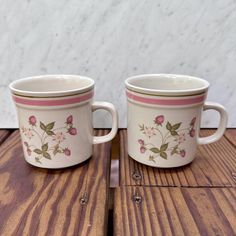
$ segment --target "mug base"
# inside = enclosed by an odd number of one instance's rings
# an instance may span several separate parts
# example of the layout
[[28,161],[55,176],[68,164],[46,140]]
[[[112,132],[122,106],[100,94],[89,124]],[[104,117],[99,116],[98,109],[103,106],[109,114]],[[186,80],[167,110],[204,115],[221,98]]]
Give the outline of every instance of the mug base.
[[69,168],[73,167],[78,168],[76,167],[82,166],[88,164],[88,163],[90,160],[92,156],[92,155],[90,156],[82,161],[81,161],[77,163],[71,163],[67,165],[59,166],[60,165],[56,166],[51,165],[46,166],[39,163],[36,163],[30,162],[25,159],[25,162],[31,166],[36,167],[41,169],[45,169],[56,170]]
[[153,164],[146,162],[138,160],[134,157],[129,154],[128,155],[129,157],[136,161],[140,163],[151,167],[160,168],[167,169],[172,168],[176,168],[185,166],[191,163],[192,163],[193,159],[191,160],[189,160],[181,164],[175,165],[171,164],[165,165],[158,165],[158,162],[157,164]]

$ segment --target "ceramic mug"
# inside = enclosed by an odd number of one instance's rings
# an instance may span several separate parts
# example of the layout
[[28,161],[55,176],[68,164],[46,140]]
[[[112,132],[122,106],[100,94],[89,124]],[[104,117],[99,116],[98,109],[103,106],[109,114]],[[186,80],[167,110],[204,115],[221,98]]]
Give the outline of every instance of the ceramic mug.
[[[88,159],[92,154],[92,144],[97,144],[109,141],[117,134],[118,118],[116,110],[112,104],[105,102],[93,102],[94,88],[94,81],[88,77],[69,75],[46,75],[26,78],[14,81],[9,86],[17,109],[19,124],[25,159],[29,163],[35,166],[46,168],[60,168],[72,166],[80,163]],[[93,136],[92,112],[98,109],[103,109],[108,111],[112,116],[112,128],[109,134],[99,137]]]
[[[165,168],[182,166],[192,162],[195,156],[198,144],[208,144],[219,140],[222,136],[226,128],[227,122],[227,114],[223,106],[219,104],[210,102],[205,102],[209,85],[207,81],[199,78],[183,75],[159,74],[150,74],[148,75],[139,75],[128,78],[125,82],[128,107],[128,119],[127,123],[128,141],[128,154],[137,161],[150,166]],[[202,110],[214,109],[220,113],[220,122],[217,130],[212,136],[199,138],[200,125]]]

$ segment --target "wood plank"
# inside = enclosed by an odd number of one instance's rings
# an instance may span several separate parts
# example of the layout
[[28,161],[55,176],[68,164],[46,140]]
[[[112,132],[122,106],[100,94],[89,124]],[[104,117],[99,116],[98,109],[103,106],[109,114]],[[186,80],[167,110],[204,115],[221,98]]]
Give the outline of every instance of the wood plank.
[[[26,163],[23,159],[23,154],[20,140],[19,131],[15,131],[0,147],[0,235],[96,235],[104,235],[107,227],[108,205],[108,198],[110,154],[110,143],[95,145],[93,155],[91,159],[81,164],[74,167],[57,170],[50,170],[37,168]],[[95,131],[97,134],[102,135],[107,134],[106,130]],[[88,202],[82,202],[81,198],[85,196]]]
[[[166,169],[154,168],[138,163],[127,155],[127,130],[120,130],[120,180],[121,186],[128,185],[162,186],[196,186],[207,187],[205,186],[213,187],[232,186],[236,186],[236,148],[230,143],[226,137],[222,137],[220,141],[207,145],[203,145],[199,146],[197,152],[195,160],[189,165],[178,168]],[[215,130],[201,130],[201,134],[204,136],[212,134]],[[133,178],[133,173],[138,173],[142,178],[138,181]]]
[[233,144],[235,148],[236,146],[236,129],[227,129],[225,133],[225,137],[229,140],[228,141],[232,143],[232,146]]
[[11,133],[11,131],[9,130],[4,129],[0,129],[0,145],[4,142]]
[[[118,236],[135,235],[236,235],[236,188],[199,188],[159,187],[123,186],[115,190],[114,211],[114,235]],[[142,198],[141,204],[133,201],[134,194]]]

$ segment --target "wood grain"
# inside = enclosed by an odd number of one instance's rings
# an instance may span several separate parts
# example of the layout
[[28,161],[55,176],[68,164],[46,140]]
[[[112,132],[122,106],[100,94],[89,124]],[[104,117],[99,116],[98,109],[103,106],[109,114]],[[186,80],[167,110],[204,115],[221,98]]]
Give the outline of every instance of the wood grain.
[[10,130],[0,129],[0,145],[4,142],[11,133],[11,131]]
[[[114,235],[118,236],[135,235],[236,235],[236,188],[202,188],[156,187],[126,186],[124,187],[116,188],[115,192],[114,225]],[[132,200],[134,194],[138,194],[142,199],[142,203],[137,203]]]
[[[0,235],[70,235],[104,235],[107,227],[108,205],[108,198],[110,154],[110,143],[102,144],[94,146],[94,153],[91,159],[80,165],[74,167],[61,170],[52,170],[42,169],[31,166],[24,161],[22,149],[20,141],[19,131],[14,131],[0,147]],[[87,203],[81,205],[81,199],[85,194],[87,198]],[[105,130],[96,131],[97,135],[103,135],[108,132]]]
[[[236,172],[236,149],[232,143],[236,142],[235,133],[231,131],[226,131],[226,137],[222,137],[220,141],[207,145],[201,145],[198,149],[195,160],[189,165],[180,168],[164,169],[154,168],[138,163],[127,155],[127,130],[120,130],[119,134],[120,136],[120,182],[121,186],[129,185],[158,186],[171,186],[173,187],[178,186],[187,187],[191,186],[200,187],[220,187],[227,186],[229,187],[236,186],[236,179],[234,175]],[[212,134],[215,130],[202,130],[200,134],[204,136]],[[133,173],[137,173],[141,175],[141,180],[137,181],[133,179]]]

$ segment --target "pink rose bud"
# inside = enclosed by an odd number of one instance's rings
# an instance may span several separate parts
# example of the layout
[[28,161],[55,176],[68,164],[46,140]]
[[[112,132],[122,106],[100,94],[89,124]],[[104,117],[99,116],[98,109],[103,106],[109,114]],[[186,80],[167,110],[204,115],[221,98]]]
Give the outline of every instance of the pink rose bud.
[[139,138],[138,142],[140,145],[144,145],[144,140],[140,139]]
[[31,156],[32,151],[28,148],[27,151],[28,155]]
[[164,116],[162,115],[160,115],[156,117],[154,121],[154,123],[158,125],[162,125],[162,124],[164,121]]
[[72,155],[71,154],[71,153],[70,149],[66,148],[63,150],[65,155],[68,156]]
[[187,152],[183,149],[179,151],[181,152],[180,153],[181,157],[185,157],[186,153]]
[[77,133],[77,132],[76,128],[72,127],[68,129],[69,134],[72,135],[76,135]]
[[72,124],[73,120],[73,116],[71,115],[68,117],[67,118],[66,123],[68,124]]
[[145,153],[146,149],[144,146],[141,146],[140,148],[140,152],[143,153]]
[[29,123],[33,126],[35,126],[37,121],[35,116],[30,116],[29,119]]
[[196,121],[196,117],[195,117],[191,120],[190,125],[193,126],[194,126],[194,125]]
[[195,135],[195,129],[192,128],[189,133],[190,137],[194,137]]

